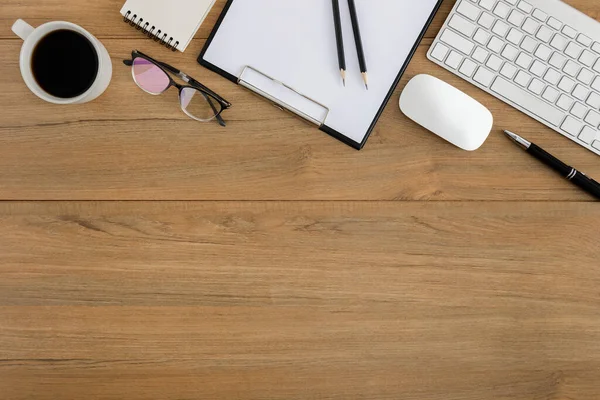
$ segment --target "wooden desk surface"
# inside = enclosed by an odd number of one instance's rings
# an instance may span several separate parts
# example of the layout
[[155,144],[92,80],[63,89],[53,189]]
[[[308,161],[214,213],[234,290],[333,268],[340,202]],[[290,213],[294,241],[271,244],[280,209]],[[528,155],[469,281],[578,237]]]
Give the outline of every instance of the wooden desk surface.
[[[83,1],[69,0],[3,0],[0,6],[0,290],[0,399],[479,399],[600,399],[600,207],[587,196],[530,158],[502,136],[501,129],[517,130],[593,176],[600,176],[600,158],[425,60],[425,53],[454,2],[446,1],[364,151],[356,152],[195,64],[195,59],[225,2],[220,0],[185,55],[164,51],[121,22],[118,12],[123,0]],[[99,100],[82,106],[61,107],[44,104],[26,89],[17,67],[21,43],[9,30],[17,17],[36,25],[59,18],[83,25],[104,42],[114,60],[114,81]],[[466,153],[454,148],[405,119],[396,107],[399,93],[409,78],[423,72],[438,76],[477,98],[492,110],[497,121],[489,141],[478,152]],[[136,47],[181,68],[235,103],[227,114],[228,128],[191,121],[177,108],[174,92],[155,98],[136,89],[122,60]],[[569,2],[594,18],[600,17],[598,0],[573,0]]]

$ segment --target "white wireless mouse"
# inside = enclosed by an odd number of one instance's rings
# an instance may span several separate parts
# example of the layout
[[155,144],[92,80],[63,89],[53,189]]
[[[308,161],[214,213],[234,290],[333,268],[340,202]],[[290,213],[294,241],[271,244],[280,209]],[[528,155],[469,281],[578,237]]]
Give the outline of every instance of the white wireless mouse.
[[480,103],[461,91],[433,76],[421,74],[410,80],[400,97],[400,109],[407,117],[444,139],[462,149],[469,151],[473,151],[481,147],[489,135],[493,125],[493,117],[490,111]]

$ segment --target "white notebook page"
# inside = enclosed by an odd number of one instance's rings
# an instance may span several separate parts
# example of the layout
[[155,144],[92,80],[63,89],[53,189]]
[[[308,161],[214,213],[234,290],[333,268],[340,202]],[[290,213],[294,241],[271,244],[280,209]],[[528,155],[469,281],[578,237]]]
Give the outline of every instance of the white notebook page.
[[183,52],[187,47],[209,12],[216,0],[127,0],[120,12],[124,16],[130,10],[132,15],[137,14],[138,18],[144,18],[142,26],[147,22],[150,24],[148,28],[155,26],[157,30],[161,30],[161,37],[165,33],[170,37],[174,37],[173,43],[180,41],[177,49]]
[[347,87],[342,85],[338,63],[331,0],[234,0],[216,35],[204,56],[205,60],[239,78],[245,66],[249,65],[282,82],[329,108],[325,124],[356,142],[361,143],[400,70],[436,5],[438,0],[356,0],[369,76],[369,92],[365,89],[360,72],[347,1],[341,0],[341,6],[347,69]]

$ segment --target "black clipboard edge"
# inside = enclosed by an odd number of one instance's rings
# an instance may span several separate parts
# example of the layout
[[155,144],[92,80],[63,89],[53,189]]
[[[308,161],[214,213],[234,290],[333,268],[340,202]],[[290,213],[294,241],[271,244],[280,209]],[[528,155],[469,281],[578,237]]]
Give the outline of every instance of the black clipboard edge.
[[405,72],[419,47],[427,31],[432,23],[444,0],[438,0],[438,1],[427,21],[419,35],[405,62],[401,68],[397,76],[374,119],[367,132],[363,140],[359,145],[358,150],[362,149],[365,145],[390,100],[393,95]]
[[215,65],[204,60],[204,56],[217,33],[229,9],[233,2],[233,0],[228,0],[222,11],[205,44],[202,49],[200,54],[197,60],[199,64],[216,73],[222,76],[236,84],[238,84],[238,78],[216,66]]
[[[351,139],[339,132],[325,125],[321,126],[319,130],[352,147],[360,151],[365,145],[390,100],[407,68],[419,47],[426,33],[443,3],[443,0],[438,1],[431,14],[419,35],[405,62],[401,68],[396,78],[366,133],[364,139],[360,143]],[[199,64],[238,85],[238,78],[228,72],[205,60],[204,56],[211,44],[234,0],[228,0],[209,36],[197,60]]]

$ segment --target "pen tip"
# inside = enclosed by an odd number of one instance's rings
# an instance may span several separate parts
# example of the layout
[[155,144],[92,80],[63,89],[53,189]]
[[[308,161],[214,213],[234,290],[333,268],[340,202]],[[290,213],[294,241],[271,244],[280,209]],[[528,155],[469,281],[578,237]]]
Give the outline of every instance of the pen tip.
[[365,84],[366,90],[369,90],[368,84]]

